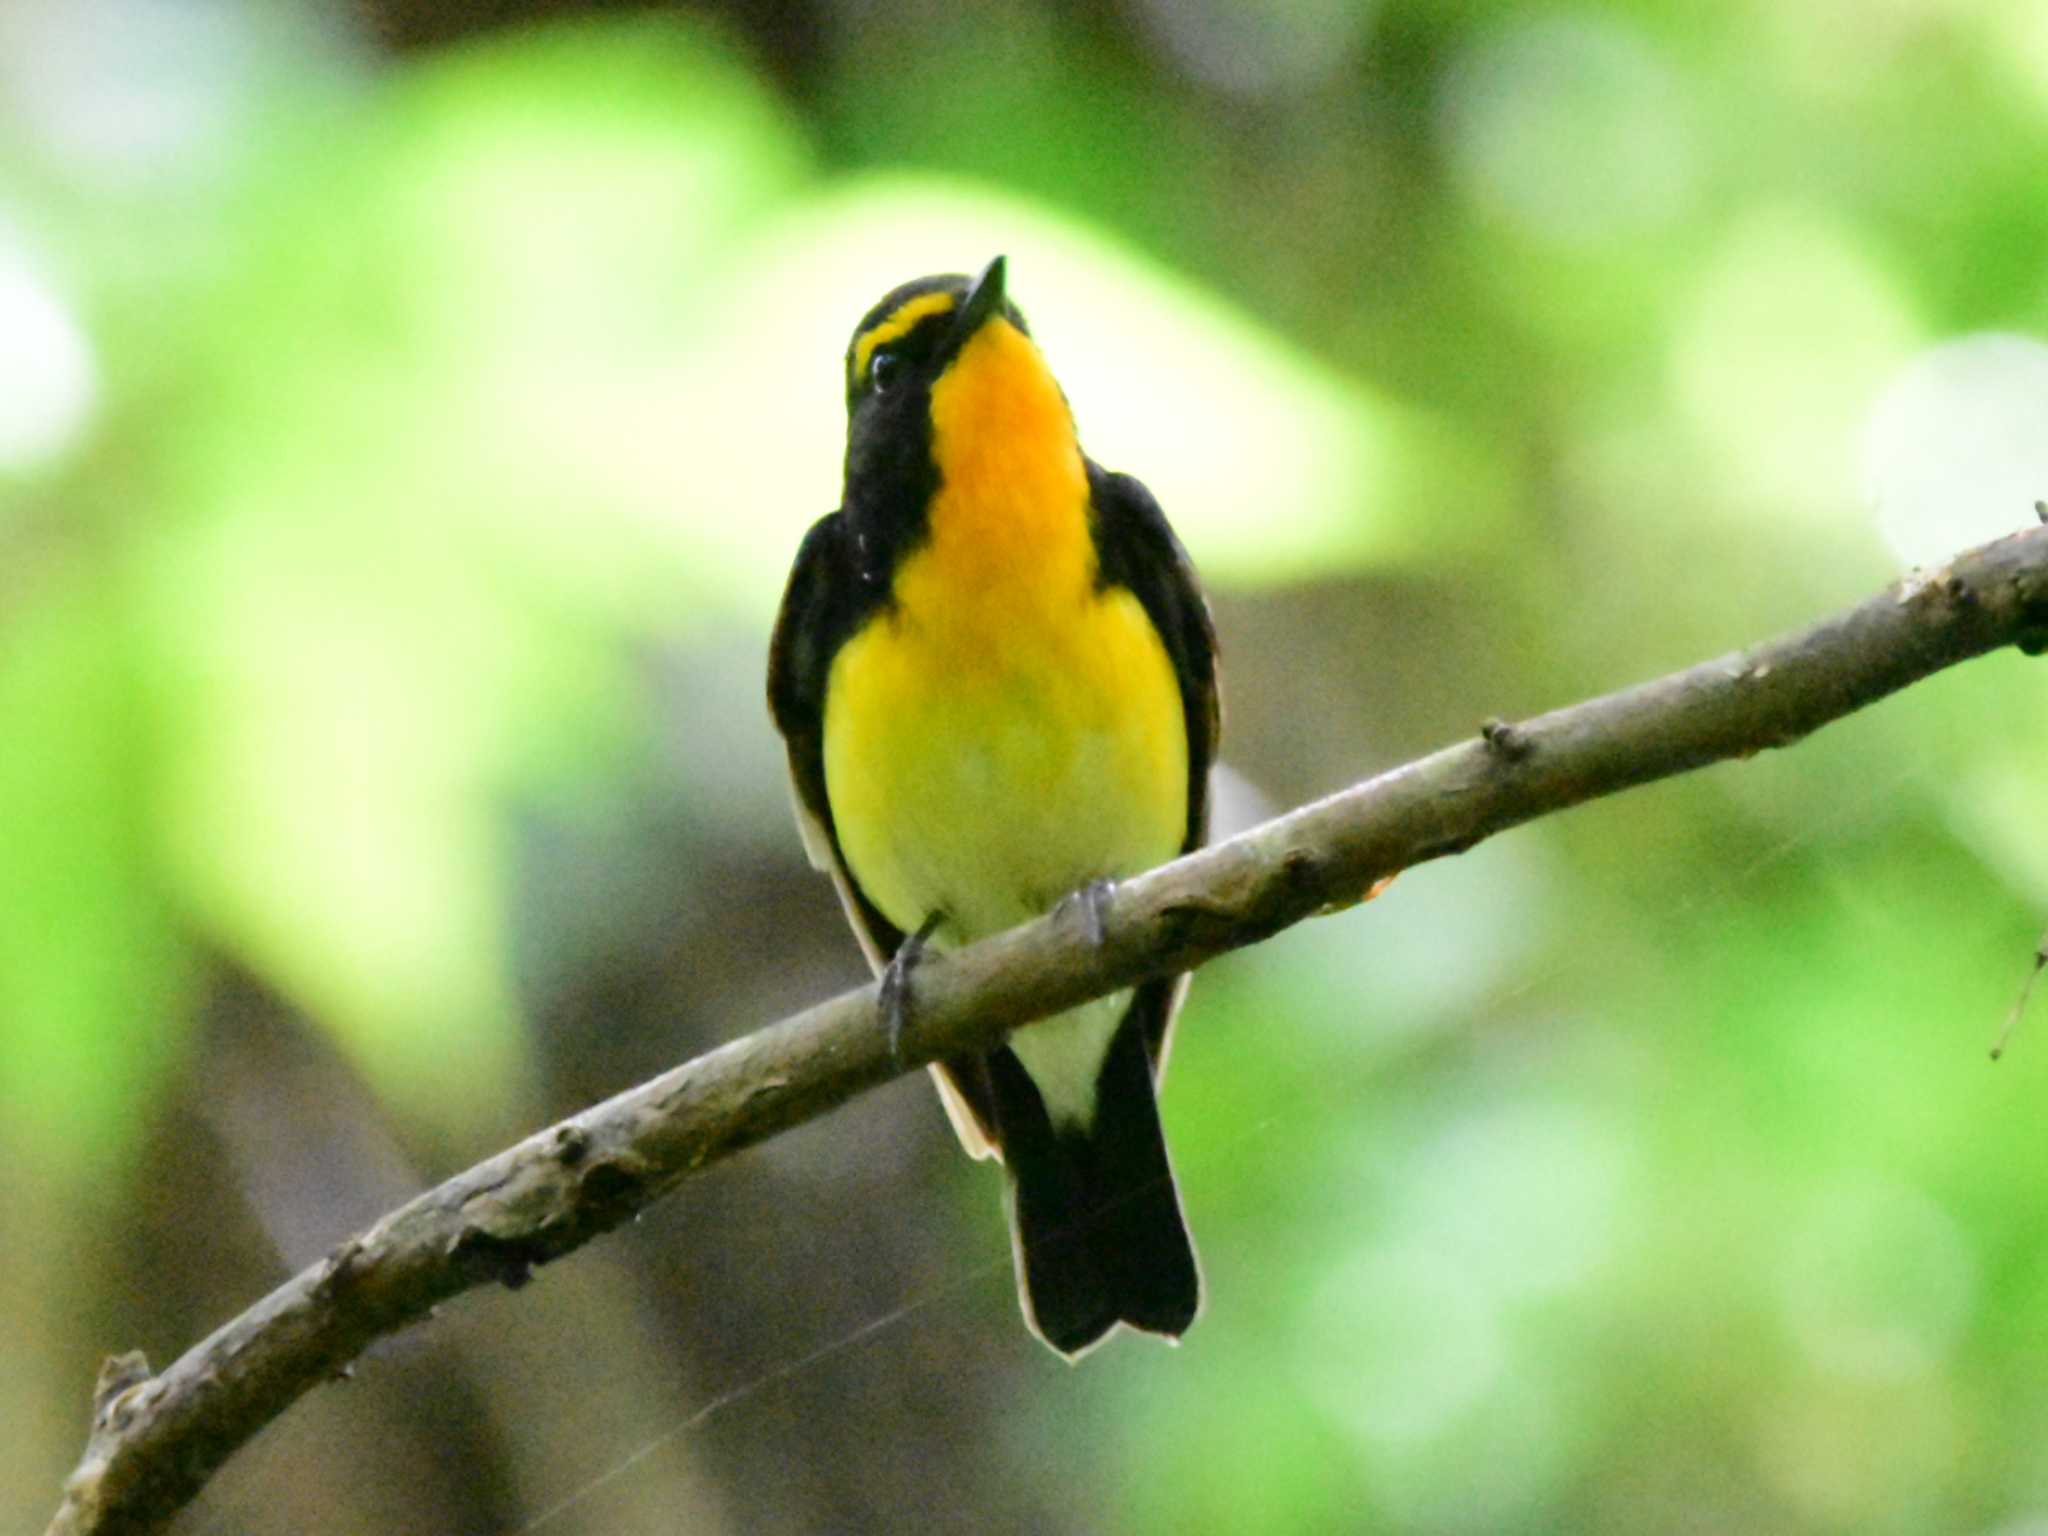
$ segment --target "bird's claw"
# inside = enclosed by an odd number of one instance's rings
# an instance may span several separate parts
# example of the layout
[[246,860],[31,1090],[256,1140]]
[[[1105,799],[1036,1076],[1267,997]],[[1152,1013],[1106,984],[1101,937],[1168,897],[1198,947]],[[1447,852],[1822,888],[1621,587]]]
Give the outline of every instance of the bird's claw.
[[877,1008],[884,1026],[892,1060],[899,1067],[904,1065],[902,1044],[909,1017],[909,975],[920,960],[929,939],[941,922],[941,914],[933,912],[916,932],[905,936],[885,967],[880,980]]
[[1116,881],[1106,878],[1091,881],[1062,899],[1061,908],[1078,908],[1084,933],[1091,947],[1100,947],[1105,940],[1107,916],[1116,890]]

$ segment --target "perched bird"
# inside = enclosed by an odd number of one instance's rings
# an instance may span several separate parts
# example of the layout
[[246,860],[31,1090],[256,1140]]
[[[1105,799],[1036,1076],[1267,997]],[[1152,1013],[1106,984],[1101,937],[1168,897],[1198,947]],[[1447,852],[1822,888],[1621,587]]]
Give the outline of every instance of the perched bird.
[[[1202,843],[1219,720],[1213,629],[1191,565],[1153,497],[1135,478],[1105,471],[1082,454],[1068,404],[1006,289],[1000,256],[975,277],[929,276],[893,289],[856,326],[844,361],[849,423],[842,505],[811,528],[796,557],[771,644],[768,701],[787,748],[800,827],[813,863],[832,874],[850,921],[894,1009],[919,950],[965,945],[1079,898],[1093,927],[1116,882]],[[994,1050],[933,1065],[947,1113],[970,1154],[1001,1157],[1010,1176],[1013,1246],[1026,1321],[1048,1345],[1073,1357],[1121,1323],[1178,1338],[1200,1308],[1200,1278],[1170,1169],[1155,1097],[1185,977],[1149,982],[1020,1030]]]

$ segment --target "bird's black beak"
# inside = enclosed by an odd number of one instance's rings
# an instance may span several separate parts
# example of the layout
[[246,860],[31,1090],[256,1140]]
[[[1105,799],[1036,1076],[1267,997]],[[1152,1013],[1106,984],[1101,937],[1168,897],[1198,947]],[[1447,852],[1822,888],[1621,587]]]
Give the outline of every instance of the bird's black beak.
[[988,263],[974,281],[953,325],[946,350],[949,358],[960,350],[989,320],[1002,314],[1006,304],[1005,284],[1006,258],[999,254]]

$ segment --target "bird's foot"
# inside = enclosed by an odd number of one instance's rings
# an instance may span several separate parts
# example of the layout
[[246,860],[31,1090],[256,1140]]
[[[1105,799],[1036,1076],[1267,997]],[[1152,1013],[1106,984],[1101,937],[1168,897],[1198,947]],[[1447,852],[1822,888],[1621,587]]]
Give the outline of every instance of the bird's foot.
[[916,932],[905,937],[889,960],[881,976],[877,1005],[886,1033],[892,1059],[899,1067],[903,1065],[902,1041],[909,1017],[909,975],[922,957],[928,941],[942,921],[942,914],[935,912],[930,914]]
[[1103,877],[1090,882],[1061,899],[1058,910],[1077,909],[1084,933],[1092,947],[1100,947],[1104,941],[1107,917],[1116,891],[1116,881]]

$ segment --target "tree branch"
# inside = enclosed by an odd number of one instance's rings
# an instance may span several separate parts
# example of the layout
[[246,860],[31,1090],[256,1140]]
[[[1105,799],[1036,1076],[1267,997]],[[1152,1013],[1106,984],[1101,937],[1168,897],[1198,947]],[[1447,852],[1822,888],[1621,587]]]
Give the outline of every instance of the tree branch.
[[1639,784],[1791,742],[1940,669],[2009,644],[2048,650],[2048,526],[1986,545],[1792,636],[1514,725],[1489,721],[1478,737],[1381,775],[1119,886],[1097,945],[1070,915],[1052,915],[919,967],[901,1062],[891,1059],[869,985],[734,1041],[537,1134],[414,1199],[285,1284],[154,1376],[138,1354],[117,1358],[102,1373],[86,1455],[67,1484],[49,1536],[154,1531],[190,1499],[228,1456],[312,1387],[342,1371],[371,1341],[421,1319],[438,1303],[485,1281],[520,1286],[534,1268],[615,1227],[697,1171],[936,1057],[993,1046],[1009,1029],[1153,976],[1176,973],[1363,898],[1375,882],[1534,818]]

